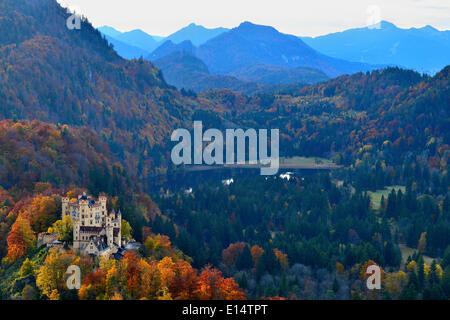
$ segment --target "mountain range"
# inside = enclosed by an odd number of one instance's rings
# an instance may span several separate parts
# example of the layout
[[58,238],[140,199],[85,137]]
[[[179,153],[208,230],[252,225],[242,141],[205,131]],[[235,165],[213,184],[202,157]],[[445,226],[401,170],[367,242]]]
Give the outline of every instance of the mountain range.
[[360,71],[367,71],[376,68],[367,64],[349,62],[329,57],[322,54],[314,50],[297,37],[278,32],[274,27],[258,25],[248,22],[244,22],[239,26],[212,39],[199,47],[196,53],[199,58],[203,60],[210,69],[211,73],[216,74],[227,74],[243,68],[250,67],[257,65],[272,65],[290,67],[310,67],[318,69],[332,77],[347,73],[354,73]]
[[419,28],[402,29],[387,21],[382,21],[378,24],[370,27],[352,29],[313,38],[309,37],[302,37],[303,41],[315,49],[327,55],[342,59],[372,64],[377,64],[394,65],[412,69],[421,72],[425,72],[431,74],[437,72],[450,63],[450,31],[440,31],[430,26]]
[[[147,60],[156,61],[178,51],[189,52],[204,63],[208,68],[210,75],[202,74],[202,81],[189,85],[185,80],[199,79],[199,73],[195,71],[195,75],[179,74],[181,78],[177,79],[176,72],[193,72],[191,68],[180,66],[187,59],[180,59],[167,63],[170,59],[181,55],[174,55],[158,63],[170,84],[196,90],[218,88],[248,88],[249,84],[242,86],[242,82],[251,82],[265,84],[313,83],[346,73],[352,73],[371,70],[376,67],[366,64],[349,62],[329,57],[314,50],[297,37],[280,33],[272,27],[256,25],[246,21],[236,28],[230,30],[222,28],[214,29],[208,29],[192,24],[159,42],[159,47],[153,50],[151,54],[144,55],[156,42],[152,36],[145,37],[142,32],[136,31],[122,33],[106,26],[100,29],[123,57],[130,58],[145,56]],[[214,81],[203,81],[205,77],[212,80],[211,75],[227,77],[215,77]],[[179,66],[173,70],[166,69],[169,65],[173,67],[175,62]],[[146,41],[147,46],[139,44]],[[237,85],[234,80],[240,80]]]
[[[316,37],[300,37],[308,46],[327,56],[353,62],[378,66],[385,65],[396,66],[413,69],[417,71],[432,74],[440,70],[449,63],[450,49],[450,31],[440,31],[430,26],[419,28],[402,29],[387,21],[381,21],[380,23],[368,27],[351,29],[344,31]],[[187,40],[191,41],[193,46],[200,47],[204,45],[210,40],[215,40],[203,49],[207,53],[197,55],[208,64],[217,62],[218,57],[216,53],[212,54],[208,46],[213,46],[214,42],[229,41],[237,34],[245,38],[244,32],[245,26],[250,29],[251,23],[244,23],[240,26],[231,30],[224,28],[208,29],[193,23],[167,37],[148,36],[137,40],[126,33],[122,33],[110,27],[104,26],[99,29],[115,47],[118,52],[126,58],[137,58],[143,56],[151,60],[162,58],[161,52],[153,52],[161,46],[167,50],[166,41],[170,40],[173,45],[177,45]],[[259,45],[263,47],[272,40],[273,33],[267,32],[271,27],[267,27],[265,35],[267,42],[260,37],[257,41],[263,40]],[[217,67],[211,67],[211,73],[226,73],[229,69],[220,63]],[[345,73],[355,71],[346,67]],[[333,76],[335,71],[328,71],[329,76]],[[283,52],[281,56],[284,61],[287,56]],[[281,61],[282,65],[290,62]],[[188,48],[184,47],[180,49],[186,50]],[[233,45],[239,44],[238,40]],[[136,32],[132,30],[131,35]],[[138,48],[145,51],[136,50]]]
[[163,44],[153,51],[153,53],[147,56],[146,59],[150,61],[154,61],[162,58],[171,54],[175,52],[179,52],[183,51],[188,52],[195,55],[195,53],[197,49],[190,40],[186,40],[180,43],[175,43],[170,40],[165,40]]
[[158,59],[153,61],[154,65],[162,70],[165,80],[169,83],[181,89],[191,90],[197,93],[211,89],[230,89],[234,91],[239,91],[248,94],[264,90],[262,86],[256,83],[245,82],[240,80],[235,77],[224,75],[211,75],[208,68],[203,61],[198,58],[189,51],[182,50],[173,52]]
[[136,59],[134,58],[144,57],[148,55],[148,51],[145,50],[139,47],[134,46],[122,41],[118,40],[115,38],[106,34],[104,34],[104,36],[109,43],[113,45],[115,51],[119,53],[123,58],[128,59]]
[[107,38],[107,39],[123,57],[128,59],[137,58],[147,55],[158,47],[159,47],[161,38],[149,35],[143,31],[138,29],[127,32],[121,32],[111,27],[107,26],[104,26],[97,29]]
[[152,53],[156,49],[168,41],[174,44],[179,44],[186,41],[190,41],[194,45],[198,46],[228,30],[225,28],[217,28],[209,29],[202,26],[191,23],[191,24],[166,37],[150,35],[139,29],[134,30],[127,32],[121,32],[110,26],[104,26],[97,28],[115,48],[120,55],[127,59],[138,58],[142,56],[147,56]]
[[[160,67],[168,83],[197,91],[201,88],[206,89],[215,89],[228,88],[233,90],[244,87],[248,89],[249,85],[242,86],[242,82],[248,82],[264,84],[283,84],[300,83],[307,84],[319,82],[341,74],[372,70],[375,66],[357,63],[353,63],[325,56],[311,48],[300,39],[294,36],[282,34],[273,28],[245,22],[238,27],[222,33],[199,46],[195,46],[189,39],[177,44],[170,40],[166,41],[146,58]],[[208,70],[208,74],[192,70],[191,66],[181,66],[185,62],[192,62],[192,57],[186,57],[187,51],[199,61],[198,65],[204,64]],[[183,55],[171,54],[184,51]],[[211,75],[215,75],[213,82]],[[239,83],[234,82],[239,79]]]
[[274,66],[255,66],[248,69],[240,70],[234,75],[217,75],[211,74],[205,63],[188,50],[180,50],[173,52],[153,61],[156,66],[162,70],[164,78],[168,83],[177,87],[177,88],[191,90],[197,93],[212,89],[228,89],[249,95],[257,93],[261,93],[274,92],[296,86],[290,84],[303,85],[327,80],[328,78],[324,73],[318,70],[310,68],[286,68]]
[[196,47],[203,44],[209,40],[225,32],[230,30],[226,28],[217,28],[209,29],[194,23],[191,24],[170,35],[163,40],[169,40],[176,44],[180,43],[187,40],[191,41]]

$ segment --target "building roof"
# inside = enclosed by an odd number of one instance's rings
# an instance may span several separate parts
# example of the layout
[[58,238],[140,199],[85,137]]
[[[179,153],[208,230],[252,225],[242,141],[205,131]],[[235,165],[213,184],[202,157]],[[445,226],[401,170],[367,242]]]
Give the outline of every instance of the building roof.
[[88,200],[89,204],[90,205],[94,205],[96,203],[95,200],[90,197],[87,196],[85,192],[82,192],[84,193],[80,196],[78,198],[74,203],[75,204],[79,204],[79,201],[82,200]]

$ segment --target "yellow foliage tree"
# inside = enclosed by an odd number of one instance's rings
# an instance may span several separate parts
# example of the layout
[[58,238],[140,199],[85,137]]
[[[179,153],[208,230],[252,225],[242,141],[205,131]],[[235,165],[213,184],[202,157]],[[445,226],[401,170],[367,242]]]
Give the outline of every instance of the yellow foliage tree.
[[55,232],[58,233],[58,239],[61,241],[68,242],[72,241],[73,237],[73,223],[72,219],[69,215],[65,215],[62,220],[60,220],[56,221],[53,225],[48,231],[51,233]]
[[415,271],[417,269],[417,265],[416,261],[412,260],[413,261],[410,261],[406,267],[406,270],[409,272]]
[[397,298],[399,297],[405,286],[406,286],[408,282],[408,278],[405,272],[401,271],[400,271],[396,273],[391,273],[386,275],[385,283],[385,287],[387,291],[392,297]]
[[20,274],[22,277],[26,277],[30,276],[34,274],[34,265],[32,261],[31,261],[27,258],[23,263],[20,270]]
[[342,263],[338,262],[336,262],[336,273],[339,274],[343,274],[345,272],[345,268]]
[[58,292],[67,289],[65,282],[67,278],[66,272],[68,267],[74,263],[74,256],[65,251],[61,251],[56,248],[51,248],[43,264],[40,268],[37,275],[36,284],[43,294],[50,298],[54,293],[54,291]]

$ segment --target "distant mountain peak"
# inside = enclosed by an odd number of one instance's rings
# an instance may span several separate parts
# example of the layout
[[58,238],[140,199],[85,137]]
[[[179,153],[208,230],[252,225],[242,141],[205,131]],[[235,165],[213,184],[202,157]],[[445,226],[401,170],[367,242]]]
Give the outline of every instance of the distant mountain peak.
[[390,22],[383,20],[367,27],[367,29],[380,29],[385,30],[394,29],[398,29],[397,26]]
[[350,61],[356,61],[379,65],[384,65],[399,66],[413,69],[417,71],[432,74],[437,72],[450,63],[449,55],[450,49],[449,41],[450,37],[450,32],[441,31],[437,30],[431,26],[407,28],[399,27],[388,21],[382,21],[377,25],[373,25],[372,27],[358,28],[351,29],[314,38],[302,38],[306,43],[318,51],[330,56]]
[[257,25],[249,21],[245,21],[243,22],[238,26],[240,27],[255,26]]
[[172,40],[176,45],[186,40],[190,40],[194,45],[198,46],[219,35],[229,30],[228,29],[222,28],[216,28],[210,29],[196,23],[192,23],[187,26],[177,31],[166,38],[166,40]]
[[122,33],[114,28],[106,25],[103,26],[98,28],[98,30],[102,33],[112,37],[116,37],[121,35]]
[[140,29],[133,29],[135,30],[131,30],[126,33],[131,34],[138,34],[146,36],[150,36],[151,38],[151,36],[142,30]]
[[168,55],[174,52],[181,51],[189,52],[194,53],[196,50],[196,48],[190,40],[185,40],[179,43],[175,43],[171,40],[166,40],[147,57],[147,59],[153,61],[159,59]]
[[397,27],[396,25],[390,22],[384,20],[380,22],[382,30],[383,29],[396,29]]
[[271,26],[259,25],[246,21],[235,28],[213,39],[198,47],[197,56],[205,62],[212,74],[227,74],[240,69],[258,64],[263,65],[270,65],[290,67],[310,67],[319,69],[324,72],[329,76],[334,76],[346,73],[351,73],[359,71],[366,71],[372,69],[372,66],[344,61],[325,56],[316,51],[304,43],[300,38],[290,35],[281,33]]
[[278,32],[274,27],[270,26],[256,24],[248,21],[244,21],[236,28],[234,29],[247,30],[270,30]]
[[426,25],[426,26],[420,29],[427,31],[439,32],[440,31],[430,25]]
[[188,25],[184,27],[178,31],[176,32],[184,31],[197,30],[208,30],[208,29],[201,25],[200,25],[197,24],[193,22]]

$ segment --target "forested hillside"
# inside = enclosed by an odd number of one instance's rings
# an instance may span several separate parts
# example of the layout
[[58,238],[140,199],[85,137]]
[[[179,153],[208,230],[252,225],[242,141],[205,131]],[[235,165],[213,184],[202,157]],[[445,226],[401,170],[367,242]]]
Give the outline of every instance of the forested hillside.
[[81,30],[70,30],[66,28],[66,20],[70,15],[53,0],[12,1],[2,1],[0,25],[2,39],[0,43],[0,119],[16,119],[38,120],[75,126],[85,126],[91,128],[109,144],[112,150],[126,166],[130,176],[148,176],[148,172],[160,166],[161,155],[157,153],[151,157],[155,144],[163,145],[174,128],[190,118],[191,109],[200,103],[187,98],[165,83],[159,70],[150,63],[142,60],[127,61],[118,56],[97,31],[87,21],[83,21]]
[[[5,0],[0,3],[0,259],[0,297],[4,299],[238,299],[245,298],[338,299],[450,299],[450,176],[448,170],[450,158],[450,65],[432,77],[407,70],[392,68],[341,76],[323,83],[309,86],[281,86],[272,92],[247,95],[229,90],[209,90],[198,94],[168,86],[158,68],[144,60],[125,60],[118,56],[103,37],[84,18],[81,30],[67,30],[66,23],[69,14],[53,0]],[[228,184],[208,173],[194,179],[170,162],[170,134],[174,128],[191,128],[193,120],[203,120],[205,127],[280,128],[280,156],[287,158],[313,159],[342,165],[333,171],[297,171],[287,176],[261,177],[237,170],[224,173],[235,179]],[[118,260],[84,260],[69,250],[71,229],[70,222],[61,220],[60,197],[65,196],[73,199],[85,190],[95,196],[103,192],[109,196],[108,208],[121,209],[127,230],[122,236],[142,242],[143,248]],[[63,271],[74,261],[83,266],[83,285],[79,293],[65,290]],[[383,291],[369,292],[364,285],[367,265],[376,264],[383,268]],[[36,243],[38,233],[55,230],[66,250],[47,250]],[[180,186],[174,180],[181,171]]]

